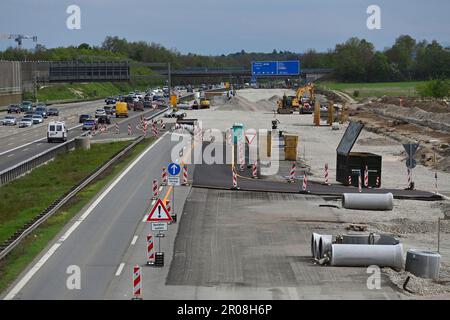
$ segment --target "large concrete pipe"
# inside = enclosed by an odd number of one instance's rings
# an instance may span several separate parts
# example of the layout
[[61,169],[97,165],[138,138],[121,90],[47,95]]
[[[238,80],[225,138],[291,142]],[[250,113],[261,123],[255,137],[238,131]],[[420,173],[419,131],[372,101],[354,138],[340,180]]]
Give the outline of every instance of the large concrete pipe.
[[365,244],[386,245],[395,245],[400,243],[399,239],[395,238],[393,235],[385,234],[381,234],[371,233],[369,234],[351,234],[341,235],[342,239],[340,243],[345,244]]
[[410,272],[416,276],[424,278],[429,278],[433,279],[438,278],[439,274],[440,266],[440,260],[441,256],[439,253],[430,251],[424,251],[413,249],[409,249],[407,252],[405,270]]
[[331,250],[332,242],[332,235],[322,235],[319,240],[318,253],[319,259],[325,258],[324,257],[326,253],[328,254]]
[[344,234],[346,235],[342,235],[342,244],[373,244],[373,242],[371,243],[369,237],[370,239],[370,234]]
[[317,259],[321,259],[324,255],[321,255],[320,247],[321,239],[323,239],[322,242],[322,248],[323,252],[327,252],[326,251],[331,249],[332,237],[332,235],[323,235],[316,233],[312,233],[311,240],[311,253],[313,258]]
[[311,240],[311,253],[313,258],[318,259],[318,255],[317,250],[320,238],[321,235],[317,233],[312,233]]
[[370,210],[393,210],[393,193],[379,194],[375,194],[353,193],[344,193],[342,197],[342,206],[347,209]]
[[403,251],[402,244],[392,245],[368,245],[336,244],[332,244],[330,264],[334,266],[343,266],[366,267],[372,265],[376,265],[382,267],[391,267],[399,269],[403,268]]

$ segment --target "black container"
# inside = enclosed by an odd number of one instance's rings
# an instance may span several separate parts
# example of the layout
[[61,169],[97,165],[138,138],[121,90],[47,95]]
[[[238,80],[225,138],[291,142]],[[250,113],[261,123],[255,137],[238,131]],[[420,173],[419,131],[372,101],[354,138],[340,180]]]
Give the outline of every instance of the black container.
[[376,154],[363,152],[350,152],[359,135],[364,125],[361,123],[351,122],[348,127],[337,149],[337,154],[336,181],[349,186],[349,175],[351,178],[351,185],[357,187],[358,185],[358,176],[361,175],[361,182],[363,188],[364,186],[364,172],[367,165],[369,176],[368,187],[381,187],[382,156]]

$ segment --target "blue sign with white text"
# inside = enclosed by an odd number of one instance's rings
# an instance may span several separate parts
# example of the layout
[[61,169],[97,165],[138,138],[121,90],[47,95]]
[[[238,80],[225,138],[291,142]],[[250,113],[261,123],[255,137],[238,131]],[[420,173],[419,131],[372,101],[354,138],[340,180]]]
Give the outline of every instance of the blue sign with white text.
[[300,75],[300,61],[296,60],[294,61],[258,61],[252,62],[251,68],[253,76],[266,76],[289,75]]

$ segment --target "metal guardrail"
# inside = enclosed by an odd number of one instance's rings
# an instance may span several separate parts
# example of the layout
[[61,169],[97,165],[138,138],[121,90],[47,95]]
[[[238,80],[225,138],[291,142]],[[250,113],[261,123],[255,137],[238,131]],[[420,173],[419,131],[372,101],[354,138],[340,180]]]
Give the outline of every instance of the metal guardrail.
[[[85,178],[58,199],[54,201],[51,205],[44,210],[31,221],[27,223],[0,246],[0,260],[2,259],[12,250],[28,235],[35,229],[52,215],[65,204],[75,195],[117,161],[138,144],[145,138],[145,136],[141,136],[131,144],[120,151],[110,158],[110,160],[96,169],[93,173]],[[17,168],[27,167],[27,162],[38,161],[36,157],[42,157],[42,161],[47,158],[43,163],[52,159],[48,157],[53,154],[53,158],[58,150],[64,151],[75,146],[75,138],[47,151],[13,167],[14,170],[25,170]],[[168,107],[144,119],[150,120],[167,111]],[[49,156],[44,155],[48,153]],[[78,136],[79,137],[85,134]]]

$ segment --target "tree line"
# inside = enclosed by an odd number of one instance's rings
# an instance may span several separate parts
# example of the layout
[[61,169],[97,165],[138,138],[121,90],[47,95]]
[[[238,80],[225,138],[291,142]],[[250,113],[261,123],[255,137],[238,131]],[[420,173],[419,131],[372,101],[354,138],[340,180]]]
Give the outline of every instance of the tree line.
[[174,49],[168,49],[159,44],[140,41],[130,42],[123,38],[108,36],[99,47],[83,43],[78,46],[61,47],[48,49],[38,44],[34,50],[20,50],[12,47],[0,52],[0,60],[52,60],[56,61],[67,60],[93,61],[116,60],[128,60],[140,62],[171,62],[173,69],[207,67],[245,67],[250,65],[251,61],[278,60],[300,60],[302,68],[335,68],[334,77],[337,81],[350,82],[369,82],[443,79],[450,78],[450,47],[445,47],[436,41],[418,41],[407,35],[403,35],[398,37],[392,46],[383,50],[376,50],[372,43],[364,39],[353,37],[346,41],[325,52],[318,52],[312,49],[308,50],[304,53],[274,50],[269,53],[259,53],[242,51],[225,55],[209,56],[192,53],[183,54]]

